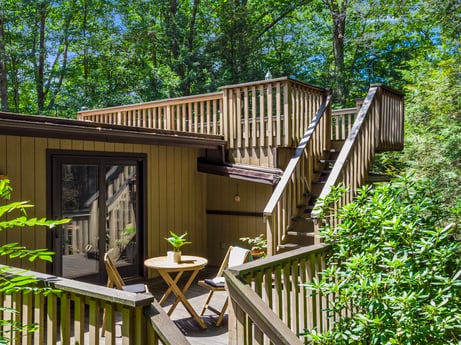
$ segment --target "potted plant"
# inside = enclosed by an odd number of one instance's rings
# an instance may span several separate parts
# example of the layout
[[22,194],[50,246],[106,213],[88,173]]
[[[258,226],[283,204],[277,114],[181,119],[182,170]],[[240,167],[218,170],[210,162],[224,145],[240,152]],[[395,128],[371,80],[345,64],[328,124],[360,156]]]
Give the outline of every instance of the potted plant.
[[192,244],[186,240],[187,232],[181,235],[178,235],[172,231],[170,231],[170,237],[165,237],[164,239],[171,245],[172,249],[172,251],[168,251],[167,254],[168,260],[169,260],[175,263],[179,263],[181,260],[181,247],[187,244]]
[[265,257],[266,255],[267,244],[267,240],[265,239],[263,234],[261,234],[255,237],[244,237],[240,238],[241,241],[246,242],[251,246],[251,253],[254,258],[256,258]]

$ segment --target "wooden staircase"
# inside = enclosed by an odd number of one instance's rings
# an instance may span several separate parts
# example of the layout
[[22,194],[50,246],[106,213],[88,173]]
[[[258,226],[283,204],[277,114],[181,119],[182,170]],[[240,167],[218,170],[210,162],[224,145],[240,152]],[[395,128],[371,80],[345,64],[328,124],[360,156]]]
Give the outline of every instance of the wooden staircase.
[[[337,223],[334,213],[326,215],[326,219],[320,219],[320,214],[315,210],[315,204],[318,198],[324,199],[333,186],[341,183],[349,188],[335,207],[340,207],[351,201],[357,189],[369,181],[369,173],[376,152],[403,149],[403,94],[382,85],[372,85],[364,101],[346,138],[335,138],[335,145],[328,135],[321,137],[315,133],[326,133],[320,128],[322,124],[330,125],[328,108],[330,100],[326,99],[313,119],[266,207],[264,211],[267,228],[266,235],[273,245],[268,249],[269,255],[322,242],[319,232],[320,223],[327,222],[334,227]],[[316,147],[322,147],[323,151],[319,153],[314,152]],[[337,144],[340,140],[344,139],[343,146]]]
[[301,247],[315,244],[315,224],[314,219],[311,218],[311,213],[320,194],[324,187],[330,173],[339,154],[339,151],[335,149],[330,149],[326,154],[325,159],[319,160],[322,169],[314,173],[314,180],[311,187],[311,191],[303,194],[303,196],[298,205],[296,214],[291,218],[291,222],[287,227],[285,234],[282,238],[282,241],[278,248],[278,252],[283,252]]

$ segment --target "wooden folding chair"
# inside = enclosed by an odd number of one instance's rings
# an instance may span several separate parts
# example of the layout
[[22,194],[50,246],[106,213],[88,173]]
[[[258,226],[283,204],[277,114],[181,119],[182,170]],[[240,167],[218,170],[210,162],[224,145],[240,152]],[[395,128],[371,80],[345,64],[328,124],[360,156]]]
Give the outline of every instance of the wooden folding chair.
[[201,311],[201,317],[207,309],[219,316],[216,322],[216,326],[220,326],[228,306],[228,296],[226,299],[221,309],[219,309],[210,305],[210,300],[215,292],[225,291],[225,283],[223,275],[223,271],[227,268],[240,265],[248,261],[250,257],[250,250],[238,247],[230,246],[225,256],[216,276],[212,279],[206,279],[198,281],[199,285],[209,290],[208,295]]
[[[144,293],[149,292],[146,285],[142,284],[135,284],[125,285],[125,284],[116,267],[110,256],[110,251],[104,254],[104,262],[108,277],[107,283],[107,287],[112,288],[116,288],[119,290],[135,293]],[[105,336],[105,309],[103,315],[103,319],[101,336]]]

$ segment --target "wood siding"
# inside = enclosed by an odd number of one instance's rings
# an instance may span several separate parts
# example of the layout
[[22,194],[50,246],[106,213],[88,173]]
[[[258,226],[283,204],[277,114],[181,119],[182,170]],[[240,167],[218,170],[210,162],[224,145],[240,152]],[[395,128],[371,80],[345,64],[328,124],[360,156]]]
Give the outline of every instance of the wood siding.
[[[266,230],[262,215],[264,207],[272,192],[272,186],[265,184],[261,184],[212,175],[208,175],[207,182],[207,204],[208,208],[207,221],[207,230],[208,256],[210,264],[218,266],[221,262],[230,244],[244,247],[246,244],[239,240],[240,237],[254,237],[260,234],[265,234]],[[237,192],[240,197],[240,202],[235,202],[235,196]]]
[[[146,233],[147,247],[146,258],[165,254],[169,246],[164,239],[170,229],[176,232],[188,232],[188,239],[193,243],[184,248],[185,254],[207,256],[206,209],[206,175],[197,172],[197,157],[203,154],[201,149],[187,147],[129,144],[59,139],[50,139],[0,135],[0,173],[9,176],[13,188],[12,201],[28,200],[37,207],[28,211],[28,215],[40,217],[47,215],[46,204],[47,189],[46,182],[47,173],[46,149],[130,153],[142,153],[147,155],[147,192],[147,229]],[[0,243],[18,242],[32,248],[46,248],[47,231],[53,231],[40,228],[34,230],[28,229],[6,230],[0,232]],[[39,261],[32,264],[25,260],[3,260],[8,264],[44,272],[46,268],[44,263]],[[148,272],[151,277],[154,272]]]

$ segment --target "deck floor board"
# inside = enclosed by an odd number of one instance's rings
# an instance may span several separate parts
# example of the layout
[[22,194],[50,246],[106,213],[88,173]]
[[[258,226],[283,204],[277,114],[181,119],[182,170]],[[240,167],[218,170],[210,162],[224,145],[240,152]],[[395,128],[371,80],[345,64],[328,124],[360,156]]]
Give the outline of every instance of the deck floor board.
[[[192,345],[228,345],[228,323],[227,314],[224,318],[220,326],[216,328],[216,322],[217,316],[208,311],[202,316],[208,328],[202,329],[194,318],[192,318],[182,304],[179,304],[171,315],[172,319]],[[207,290],[201,287],[197,283],[198,280],[215,276],[217,268],[212,267],[208,267],[201,271],[187,292],[186,296],[195,310],[200,313],[203,304],[207,295]],[[160,300],[167,288],[167,286],[160,277],[148,281],[147,284],[150,292],[155,296],[157,300]],[[226,293],[216,293],[213,297],[213,305],[222,306],[226,298]],[[174,301],[174,296],[170,295],[163,306],[166,312]],[[182,277],[178,286],[182,286]]]

